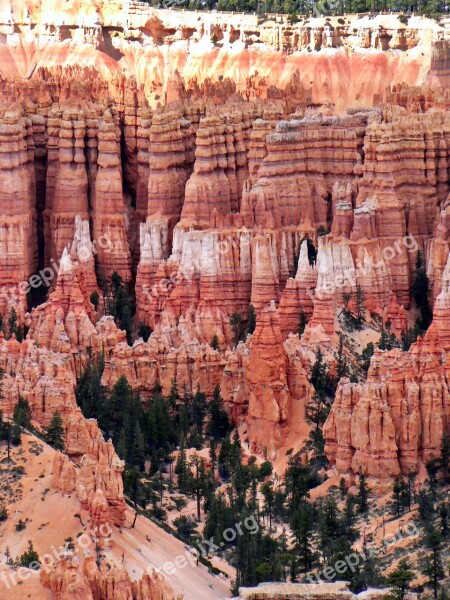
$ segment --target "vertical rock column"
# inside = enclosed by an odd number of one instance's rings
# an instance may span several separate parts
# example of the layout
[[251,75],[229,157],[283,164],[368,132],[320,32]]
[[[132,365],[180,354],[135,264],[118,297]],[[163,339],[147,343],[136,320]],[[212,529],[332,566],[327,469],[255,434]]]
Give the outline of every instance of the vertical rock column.
[[[16,287],[22,282],[37,268],[36,253],[37,246],[35,224],[35,198],[31,196],[35,188],[34,175],[28,164],[30,157],[27,145],[27,123],[18,107],[8,108],[0,106],[0,251],[2,258],[0,273],[0,311],[3,315],[13,304],[20,313],[26,309],[25,286]],[[9,300],[13,303],[8,306]]]
[[194,171],[186,185],[185,200],[181,216],[185,220],[192,221],[197,224],[207,226],[211,223],[212,212],[224,216],[230,212],[230,184],[225,172],[228,166],[227,159],[227,152],[224,133],[225,127],[218,116],[208,116],[201,120],[197,134]]
[[58,261],[65,248],[70,246],[75,234],[75,218],[78,214],[83,220],[88,220],[88,181],[84,151],[84,142],[86,131],[86,126],[83,114],[76,114],[75,112],[65,111],[60,122],[59,135],[59,145],[52,211],[50,219],[51,247],[51,257]]
[[99,140],[98,153],[98,169],[95,181],[94,201],[93,208],[94,238],[97,250],[97,261],[100,277],[109,281],[113,272],[117,271],[124,281],[130,281],[131,277],[130,256],[127,237],[127,227],[123,194],[119,139],[119,130],[110,111],[106,110],[100,123],[98,135]]

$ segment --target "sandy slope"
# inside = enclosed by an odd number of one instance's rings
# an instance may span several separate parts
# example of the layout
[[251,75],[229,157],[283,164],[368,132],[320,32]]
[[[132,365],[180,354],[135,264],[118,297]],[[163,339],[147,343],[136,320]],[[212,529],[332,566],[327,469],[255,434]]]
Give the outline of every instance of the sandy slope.
[[[194,561],[186,561],[186,568],[174,569],[164,570],[163,566],[168,562],[173,563],[177,556],[185,557],[187,550],[184,544],[158,527],[146,518],[139,516],[134,530],[123,528],[121,533],[117,533],[114,537],[112,550],[120,558],[125,551],[125,564],[133,578],[139,578],[147,568],[162,568],[170,584],[175,591],[184,595],[184,600],[208,600],[230,597],[229,584],[217,577],[210,575],[206,567],[201,564],[197,567]],[[133,521],[134,512],[131,508],[127,510],[127,524]]]
[[[88,514],[81,510],[76,495],[64,496],[52,490],[51,479],[54,450],[33,436],[23,434],[21,447],[12,450],[13,463],[9,466],[2,461],[6,458],[6,448],[2,445],[0,449],[0,497],[6,500],[9,514],[8,519],[0,525],[0,600],[20,600],[31,597],[35,600],[47,600],[53,596],[39,584],[39,574],[35,572],[21,584],[8,586],[1,578],[2,571],[9,572],[6,566],[5,549],[9,548],[11,556],[15,558],[25,550],[30,539],[40,556],[58,552],[67,537],[75,539],[90,528]],[[129,507],[125,527],[114,528],[111,553],[119,563],[123,560],[133,580],[139,578],[146,569],[163,568],[164,563],[173,561],[179,555],[185,556],[185,545],[142,516],[138,517],[135,529],[129,529],[135,512]],[[224,581],[210,574],[205,566],[192,563],[169,574],[167,578],[177,593],[182,593],[185,600],[213,600],[229,597],[230,580]],[[19,519],[26,521],[26,529],[17,533],[15,527]],[[24,468],[25,474],[21,476],[14,475],[14,469],[20,466]],[[83,526],[74,514],[81,513]],[[83,550],[77,546],[81,555]]]

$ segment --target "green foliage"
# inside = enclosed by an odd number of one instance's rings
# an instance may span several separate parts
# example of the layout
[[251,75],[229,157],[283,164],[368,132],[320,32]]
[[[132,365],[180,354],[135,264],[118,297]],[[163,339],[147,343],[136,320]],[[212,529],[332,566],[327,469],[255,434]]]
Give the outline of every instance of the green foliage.
[[10,336],[13,334],[17,335],[18,325],[18,319],[16,311],[14,307],[12,307],[9,313],[7,324],[8,326],[8,331]]
[[149,326],[142,322],[139,324],[138,331],[138,337],[140,337],[145,341],[143,342],[147,342],[152,332],[152,330]]
[[368,501],[369,497],[369,490],[364,473],[361,472],[359,476],[358,491],[357,500],[358,508],[360,513],[364,514],[368,512],[369,505]]
[[261,464],[259,468],[259,476],[261,480],[272,475],[273,469],[272,463],[271,462],[266,460],[262,463]]
[[102,353],[93,358],[91,351],[88,349],[88,358],[75,388],[75,394],[78,406],[80,407],[85,418],[96,418],[101,428],[104,428],[104,422],[106,414],[106,391],[104,387],[101,383],[104,367],[104,357]]
[[219,351],[220,350],[219,339],[217,335],[215,334],[212,339],[211,342],[211,348],[217,351]]
[[307,319],[305,314],[302,308],[301,307],[299,314],[299,335],[301,335],[304,333],[307,322]]
[[220,391],[220,387],[216,384],[214,392],[213,398],[208,407],[208,413],[209,419],[207,427],[207,434],[216,441],[224,438],[230,429],[229,419],[227,413],[223,407],[223,400]]
[[96,310],[97,310],[99,305],[100,297],[97,291],[95,289],[90,295],[90,301]]
[[248,315],[248,319],[247,330],[248,334],[252,334],[255,331],[256,327],[256,313],[254,308],[252,304],[249,305]]
[[134,298],[130,295],[128,287],[123,281],[120,275],[116,271],[111,275],[110,285],[105,287],[104,291],[105,301],[105,309],[107,313],[112,315],[120,328],[126,332],[127,341],[130,346],[133,342],[132,331],[133,317],[135,310],[135,305]]
[[14,422],[20,427],[29,428],[31,424],[31,412],[30,407],[28,401],[19,396],[18,401],[14,408],[13,417]]
[[382,329],[379,342],[378,343],[378,347],[382,350],[391,350],[395,347],[398,347],[398,342],[394,334],[390,331],[391,324],[389,320],[382,324]]
[[393,600],[403,600],[414,578],[414,574],[411,570],[408,562],[406,559],[402,559],[395,570],[388,575],[387,580],[388,585],[392,588],[392,592],[388,597]]
[[22,531],[26,528],[26,524],[22,519],[18,519],[20,520],[16,523],[15,528],[16,532],[18,532]]
[[16,565],[19,566],[30,568],[37,570],[40,568],[40,562],[38,554],[34,548],[31,540],[29,540],[27,549],[21,556],[16,559]]
[[242,315],[238,313],[233,313],[230,318],[230,324],[233,332],[233,336],[232,340],[235,346],[243,339],[245,331],[244,332],[243,320]]
[[408,351],[413,343],[415,343],[420,333],[420,328],[417,323],[413,328],[408,328],[408,330],[403,330],[401,333],[401,347],[403,351]]
[[406,508],[410,509],[411,503],[411,492],[410,487],[406,481],[402,477],[398,477],[394,480],[393,487],[393,496],[392,511],[394,515],[398,517],[403,514]]
[[417,323],[420,329],[423,331],[427,330],[432,320],[432,311],[430,306],[429,297],[430,292],[429,287],[429,282],[425,267],[422,253],[418,250],[416,261],[416,268],[415,279],[412,288],[412,295],[420,312],[420,316]]
[[6,507],[3,503],[1,504],[0,505],[0,522],[1,522],[5,521],[8,517],[8,512]]
[[317,235],[320,237],[328,235],[330,232],[331,231],[324,226],[322,225],[317,228]]
[[360,356],[359,354],[358,360],[359,366],[364,374],[367,375],[370,365],[370,360],[374,353],[375,348],[373,343],[369,342],[362,352]]
[[176,528],[178,534],[182,540],[188,543],[190,542],[193,534],[197,525],[196,521],[191,517],[185,515],[181,515],[175,519],[173,523]]
[[44,430],[44,438],[47,443],[57,450],[64,451],[64,433],[63,422],[59,411],[55,411],[49,424]]
[[426,585],[432,589],[434,598],[437,599],[440,586],[439,580],[445,577],[445,573],[441,553],[443,542],[440,532],[433,528],[429,528],[425,537],[425,544],[431,553],[427,556],[426,563],[424,570],[424,574],[428,577]]

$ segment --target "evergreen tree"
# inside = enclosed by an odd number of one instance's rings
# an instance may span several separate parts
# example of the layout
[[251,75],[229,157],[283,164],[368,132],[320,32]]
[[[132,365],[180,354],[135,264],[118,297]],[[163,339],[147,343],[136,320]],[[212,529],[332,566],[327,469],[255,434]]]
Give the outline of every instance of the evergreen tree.
[[365,314],[365,310],[364,306],[365,298],[364,292],[359,284],[357,284],[356,289],[356,306],[357,320],[358,328],[361,328],[364,320]]
[[306,327],[307,321],[306,316],[302,308],[301,307],[299,314],[299,335],[302,335],[304,332]]
[[173,522],[179,536],[185,543],[190,543],[193,534],[197,525],[195,521],[192,517],[185,515],[179,515]]
[[114,385],[109,396],[105,402],[105,410],[104,427],[107,432],[115,441],[126,420],[130,417],[133,398],[133,391],[125,376],[121,376]]
[[13,334],[17,337],[18,330],[19,328],[18,323],[18,319],[16,311],[14,307],[12,307],[9,313],[8,320],[7,322],[8,326],[9,335],[12,336]]
[[387,322],[382,324],[382,329],[379,342],[378,343],[378,347],[383,350],[390,350],[399,345],[397,341],[394,334],[390,330],[391,325],[390,321],[385,321]]
[[418,324],[421,330],[424,331],[428,329],[432,319],[432,312],[429,301],[429,282],[424,263],[422,252],[419,250],[417,254],[415,279],[412,288],[412,295],[420,312],[420,317],[418,320]]
[[140,421],[136,421],[133,428],[133,440],[131,448],[130,453],[129,461],[131,465],[135,466],[139,469],[142,470],[144,466],[145,458],[145,445],[144,438],[139,422]]
[[402,559],[395,570],[388,575],[387,580],[388,585],[393,589],[389,597],[393,600],[403,600],[410,586],[410,584],[414,578],[414,573],[411,571],[407,559]]
[[90,301],[93,305],[95,309],[96,310],[97,310],[99,305],[100,297],[97,291],[95,290],[91,293],[90,297]]
[[367,484],[365,475],[360,471],[359,479],[357,501],[360,513],[364,514],[368,511],[368,507],[369,489]]
[[175,468],[175,472],[178,478],[178,487],[181,493],[186,493],[190,490],[191,477],[191,473],[187,463],[186,454],[184,446],[184,442],[182,441]]
[[123,308],[123,312],[120,324],[121,329],[125,331],[128,344],[131,346],[133,344],[132,333],[132,322],[131,311],[129,305],[127,305]]
[[107,425],[108,419],[106,403],[106,394],[105,389],[101,382],[104,369],[104,358],[103,354],[99,354],[96,358],[92,357],[92,352],[88,351],[88,359],[75,387],[75,394],[78,406],[80,407],[85,418],[94,418],[98,421],[100,428],[104,430]]
[[34,548],[31,540],[29,540],[27,549],[16,561],[17,565],[28,568],[31,568],[36,570],[39,569],[40,563],[39,555]]
[[256,327],[256,313],[254,308],[252,304],[249,305],[248,316],[248,321],[247,330],[249,334],[251,334],[255,331]]
[[398,517],[403,514],[406,507],[410,506],[411,502],[410,493],[410,488],[407,482],[402,477],[398,477],[394,480],[393,489],[393,510],[394,514]]
[[223,439],[229,430],[230,426],[228,416],[223,406],[223,400],[220,391],[220,387],[216,384],[214,391],[213,398],[208,407],[209,420],[207,430],[208,435],[217,441]]
[[64,450],[64,433],[63,422],[59,411],[55,411],[50,422],[48,427],[44,429],[44,440],[50,445],[56,449],[61,451]]
[[401,347],[404,352],[408,351],[413,343],[415,343],[420,333],[420,328],[417,323],[413,328],[410,328],[401,332]]
[[123,426],[119,434],[117,443],[115,447],[117,454],[121,460],[128,462],[128,438],[127,429]]
[[20,396],[19,397],[18,401],[14,408],[13,417],[14,422],[20,427],[28,429],[31,424],[31,412],[29,402]]
[[295,549],[299,559],[300,567],[303,573],[307,573],[312,567],[314,558],[312,542],[312,535],[314,527],[313,515],[311,506],[306,502],[300,502],[294,512],[291,519],[291,527],[295,540]]
[[142,322],[139,324],[138,331],[138,336],[142,338],[146,343],[152,333],[152,329],[146,324]]
[[215,334],[212,339],[210,344],[212,349],[219,351],[220,350],[219,339],[217,335]]
[[428,578],[426,585],[432,589],[434,598],[437,599],[440,586],[439,580],[445,576],[442,560],[441,552],[442,540],[440,533],[433,528],[430,528],[425,537],[425,543],[432,553],[427,558],[426,567],[425,565],[424,573]]
[[243,334],[243,321],[242,316],[238,313],[233,313],[230,318],[230,324],[233,332],[233,336],[232,340],[235,346],[242,340]]
[[370,366],[370,360],[374,353],[375,348],[373,343],[369,342],[359,357],[359,364],[361,369],[366,376]]
[[341,333],[339,337],[339,342],[338,349],[336,355],[336,364],[337,362],[336,371],[336,377],[337,381],[349,375],[349,368],[347,359],[344,352],[345,348],[344,347],[344,337]]

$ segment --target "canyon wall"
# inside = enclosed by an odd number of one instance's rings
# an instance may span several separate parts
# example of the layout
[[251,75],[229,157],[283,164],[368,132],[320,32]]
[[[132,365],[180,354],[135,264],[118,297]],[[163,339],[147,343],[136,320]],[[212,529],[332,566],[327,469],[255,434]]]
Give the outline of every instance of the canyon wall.
[[[430,281],[434,316],[433,328],[407,352],[375,353],[366,379],[354,384],[342,379],[325,429],[326,451],[335,471],[352,479],[362,471],[375,480],[413,472],[438,452],[449,427],[446,369],[450,340],[448,317],[449,271],[448,219],[450,151],[449,42],[448,29],[433,20],[411,16],[406,26],[394,15],[301,20],[292,25],[287,18],[163,11],[139,3],[9,0],[0,8],[0,246],[0,307],[5,333],[0,340],[0,359],[5,371],[2,407],[9,416],[19,393],[30,402],[33,419],[43,427],[59,409],[70,441],[68,453],[82,463],[77,495],[101,520],[103,508],[119,523],[123,506],[118,457],[77,411],[73,388],[89,350],[105,354],[104,384],[110,388],[122,374],[147,399],[157,380],[167,393],[174,379],[194,392],[198,386],[210,397],[218,384],[234,424],[244,424],[250,448],[277,458],[290,440],[298,447],[308,435],[303,409],[314,393],[308,379],[315,350],[322,347],[333,367],[344,311],[363,307],[372,328],[360,335],[366,342],[387,323],[398,338],[413,324],[418,311],[411,294],[419,249]],[[119,274],[136,303],[131,345],[108,311],[113,273]],[[20,326],[26,326],[25,340],[8,330],[13,307]],[[137,336],[140,324],[152,329],[148,342]],[[248,329],[252,309],[257,325]],[[100,462],[111,478],[105,484]]]

